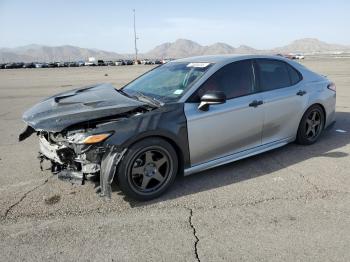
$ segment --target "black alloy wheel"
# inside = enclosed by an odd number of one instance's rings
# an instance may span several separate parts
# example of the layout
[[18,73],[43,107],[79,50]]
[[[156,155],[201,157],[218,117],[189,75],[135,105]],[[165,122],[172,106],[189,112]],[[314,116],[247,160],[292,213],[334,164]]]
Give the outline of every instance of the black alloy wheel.
[[308,145],[312,144],[317,141],[324,127],[325,121],[325,119],[324,114],[322,109],[319,105],[315,105],[311,107],[310,107],[305,113],[300,123],[297,135],[297,139],[296,140],[299,144]]
[[321,117],[321,113],[317,110],[313,110],[307,117],[306,122],[306,130],[305,134],[307,138],[312,140],[316,138],[317,138],[321,131],[322,127]]
[[178,160],[177,155],[173,147],[166,140],[155,138],[148,138],[133,145],[129,148],[120,165],[118,175],[117,177],[120,187],[124,194],[134,199],[142,201],[149,200],[159,196],[161,194],[172,184],[176,177],[178,166]]
[[163,149],[154,146],[147,149],[143,150],[133,159],[133,163],[130,172],[129,176],[130,182],[134,190],[142,193],[146,193],[158,190],[164,183],[169,176],[171,172],[172,165],[170,159],[169,153]]

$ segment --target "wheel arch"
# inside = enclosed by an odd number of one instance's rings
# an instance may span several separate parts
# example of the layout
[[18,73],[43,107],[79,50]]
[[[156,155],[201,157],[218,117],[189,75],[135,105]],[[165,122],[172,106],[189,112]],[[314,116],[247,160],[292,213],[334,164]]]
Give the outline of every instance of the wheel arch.
[[324,118],[323,128],[324,128],[327,122],[327,113],[325,108],[324,105],[323,105],[320,103],[316,103],[313,105],[317,105],[320,106],[323,112]]

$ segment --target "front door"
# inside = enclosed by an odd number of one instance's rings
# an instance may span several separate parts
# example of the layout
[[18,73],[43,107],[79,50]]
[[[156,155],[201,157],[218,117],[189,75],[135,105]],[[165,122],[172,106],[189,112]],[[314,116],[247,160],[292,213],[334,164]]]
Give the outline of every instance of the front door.
[[[255,84],[252,61],[250,60],[245,60],[232,63],[221,68],[209,78],[185,104],[185,114],[187,118],[187,123],[190,155],[191,159],[191,165],[193,166],[226,156],[261,145],[261,140],[263,120],[263,111],[261,105],[254,103],[262,100],[261,95],[255,93]],[[227,99],[226,103],[210,106],[208,111],[202,111],[198,109],[200,97],[207,92],[213,90],[218,90],[223,91],[226,95]]]

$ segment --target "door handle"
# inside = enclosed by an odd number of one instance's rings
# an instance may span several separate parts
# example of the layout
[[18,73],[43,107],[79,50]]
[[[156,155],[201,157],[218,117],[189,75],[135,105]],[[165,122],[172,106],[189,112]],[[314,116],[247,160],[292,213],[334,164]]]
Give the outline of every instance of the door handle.
[[258,107],[258,106],[263,104],[263,101],[261,100],[257,101],[259,100],[256,100],[252,101],[249,105],[250,107],[254,107],[254,108]]
[[303,90],[299,90],[296,94],[296,95],[301,96],[305,95],[307,92]]

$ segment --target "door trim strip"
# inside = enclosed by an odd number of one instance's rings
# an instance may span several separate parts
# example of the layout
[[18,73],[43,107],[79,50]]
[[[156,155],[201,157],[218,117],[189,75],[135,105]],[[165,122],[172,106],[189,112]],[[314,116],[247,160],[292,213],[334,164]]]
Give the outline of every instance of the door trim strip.
[[184,170],[184,175],[186,176],[199,172],[206,170],[223,165],[229,163],[245,158],[265,152],[285,145],[295,140],[292,136],[288,138],[272,142],[249,149],[236,153],[219,158],[203,163],[196,165],[193,166]]

